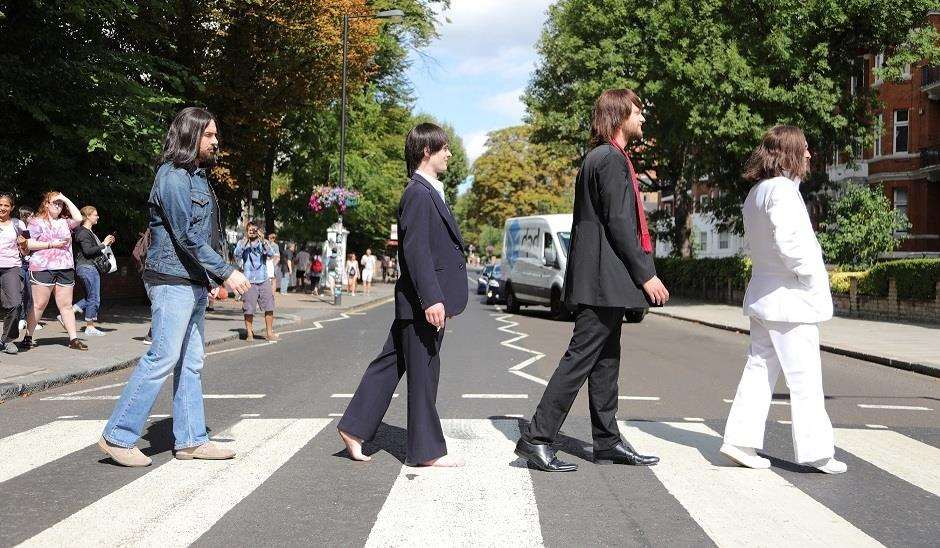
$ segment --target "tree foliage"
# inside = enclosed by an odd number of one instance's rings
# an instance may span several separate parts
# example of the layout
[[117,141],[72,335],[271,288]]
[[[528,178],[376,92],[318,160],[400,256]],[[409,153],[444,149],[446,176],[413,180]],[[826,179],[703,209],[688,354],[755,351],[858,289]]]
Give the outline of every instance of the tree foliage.
[[818,236],[827,262],[853,268],[869,268],[880,255],[894,251],[900,243],[898,233],[910,229],[910,223],[904,214],[893,209],[881,188],[873,189],[856,185],[848,185],[838,199],[832,205],[826,219],[821,225],[822,232]]
[[[636,89],[648,108],[644,146],[636,148],[638,168],[656,173],[655,189],[676,196],[673,249],[689,254],[690,184],[703,180],[725,191],[709,208],[720,224],[740,231],[740,204],[748,186],[739,176],[742,163],[767,128],[779,122],[801,125],[819,159],[835,150],[873,141],[871,127],[877,104],[873,88],[851,94],[848,83],[857,70],[860,53],[889,51],[883,77],[899,77],[904,62],[937,58],[940,42],[937,34],[927,23],[926,14],[937,7],[935,0],[863,0],[858,2],[715,0],[561,0],[552,6],[538,47],[541,60],[525,97],[538,142],[562,142],[582,149],[588,140],[591,108],[596,97],[606,88],[625,87]],[[818,180],[808,185],[818,189]]]

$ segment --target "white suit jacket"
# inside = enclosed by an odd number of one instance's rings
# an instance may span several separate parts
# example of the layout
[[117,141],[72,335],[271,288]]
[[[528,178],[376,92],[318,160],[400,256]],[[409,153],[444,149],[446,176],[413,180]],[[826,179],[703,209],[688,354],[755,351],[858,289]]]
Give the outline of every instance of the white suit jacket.
[[761,181],[752,187],[742,207],[747,243],[752,261],[752,275],[745,294],[744,307],[745,315],[772,321],[799,323],[817,323],[832,318],[833,308],[828,276],[820,247],[812,227],[804,202],[798,189],[799,182],[782,176]]

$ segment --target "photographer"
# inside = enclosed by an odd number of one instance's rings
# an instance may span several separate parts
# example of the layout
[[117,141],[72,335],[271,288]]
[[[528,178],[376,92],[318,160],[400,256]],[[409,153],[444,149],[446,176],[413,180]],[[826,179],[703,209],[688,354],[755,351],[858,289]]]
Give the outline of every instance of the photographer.
[[243,296],[243,309],[246,332],[246,341],[254,341],[253,326],[253,319],[257,310],[263,311],[265,319],[266,337],[267,341],[276,341],[279,337],[275,334],[273,329],[275,302],[272,283],[268,280],[267,261],[276,255],[274,247],[262,237],[262,233],[254,221],[249,221],[246,225],[246,237],[241,239],[235,247],[234,254],[237,260],[241,262],[244,273],[251,285],[247,292]]

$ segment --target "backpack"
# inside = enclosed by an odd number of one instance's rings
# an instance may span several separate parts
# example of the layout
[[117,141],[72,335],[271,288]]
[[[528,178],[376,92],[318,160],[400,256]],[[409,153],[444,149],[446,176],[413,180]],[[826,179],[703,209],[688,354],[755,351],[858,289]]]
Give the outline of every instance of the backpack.
[[322,273],[323,269],[323,265],[322,261],[318,258],[316,259],[315,259],[312,265],[312,272],[318,274]]
[[141,235],[134,247],[132,252],[132,256],[140,272],[144,272],[147,254],[151,238],[150,228],[148,227]]

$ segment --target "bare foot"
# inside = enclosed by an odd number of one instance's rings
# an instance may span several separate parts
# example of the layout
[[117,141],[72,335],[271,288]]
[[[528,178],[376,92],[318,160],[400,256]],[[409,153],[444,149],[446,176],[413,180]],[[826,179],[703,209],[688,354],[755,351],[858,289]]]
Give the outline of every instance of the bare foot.
[[465,465],[465,463],[463,459],[459,457],[451,455],[445,455],[441,457],[421,463],[420,466],[435,467],[443,467],[450,468],[461,467]]
[[248,332],[246,336],[246,341],[249,342],[253,342],[254,338],[254,337],[253,333],[249,332]]
[[346,447],[348,454],[352,460],[367,462],[372,460],[371,456],[364,455],[362,452],[362,442],[363,440],[350,435],[338,429],[338,432]]
[[272,342],[280,340],[280,336],[275,333],[270,333],[266,335],[266,340],[270,342]]

